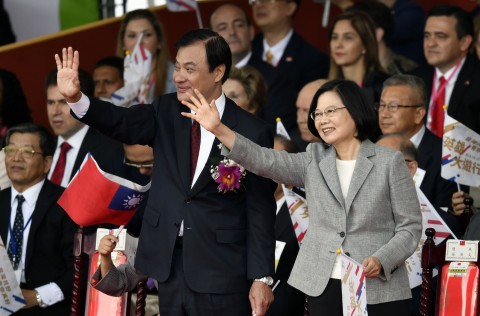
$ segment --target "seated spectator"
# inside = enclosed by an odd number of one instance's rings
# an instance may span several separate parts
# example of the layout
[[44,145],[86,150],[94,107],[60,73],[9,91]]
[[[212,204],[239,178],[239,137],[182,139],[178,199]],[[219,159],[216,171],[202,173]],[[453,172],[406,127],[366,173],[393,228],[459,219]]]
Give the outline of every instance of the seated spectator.
[[363,0],[357,2],[346,11],[361,11],[366,13],[371,18],[375,25],[375,31],[378,43],[378,54],[381,66],[388,75],[404,73],[411,71],[417,67],[417,64],[412,60],[393,51],[390,46],[391,37],[394,30],[394,23],[393,16],[389,8],[381,2],[370,0]]
[[375,25],[369,16],[363,12],[345,12],[335,17],[329,31],[330,53],[330,66],[329,79],[345,79],[353,81],[359,85],[365,92],[368,100],[373,108],[374,103],[379,101],[383,82],[388,76],[381,67],[378,55],[378,47],[375,32]]
[[232,66],[229,77],[223,85],[223,90],[226,96],[233,100],[236,104],[245,110],[253,114],[258,114],[265,105],[267,101],[267,86],[261,74],[254,68],[248,65],[239,69]]
[[112,94],[119,89],[124,86],[123,70],[124,72],[124,60],[119,57],[112,56],[100,59],[96,64],[93,71],[94,91],[94,96],[98,98],[105,99],[111,99]]
[[69,315],[70,311],[73,277],[73,238],[77,227],[64,211],[56,203],[64,189],[45,179],[52,163],[52,156],[55,148],[54,139],[50,133],[43,127],[30,123],[23,123],[10,128],[6,134],[5,161],[8,176],[12,183],[12,187],[0,191],[0,236],[6,242],[7,252],[14,269],[24,297],[26,301],[26,307],[13,314],[21,316],[36,315]]
[[148,100],[152,102],[154,97],[167,93],[175,92],[175,88],[172,77],[174,68],[170,58],[164,28],[162,24],[155,14],[147,9],[139,9],[128,12],[122,21],[118,35],[117,46],[117,56],[121,57],[125,57],[126,52],[132,52],[140,34],[144,33],[141,44],[152,54],[153,59],[152,64],[152,73],[149,82],[150,92]]

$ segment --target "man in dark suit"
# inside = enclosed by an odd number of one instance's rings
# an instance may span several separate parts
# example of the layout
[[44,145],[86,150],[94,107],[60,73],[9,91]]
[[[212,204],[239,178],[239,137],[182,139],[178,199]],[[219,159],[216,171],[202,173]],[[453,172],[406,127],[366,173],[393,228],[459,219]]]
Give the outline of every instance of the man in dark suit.
[[296,112],[295,103],[298,93],[303,86],[314,80],[327,77],[329,64],[329,60],[327,56],[321,53],[293,31],[292,26],[293,17],[299,5],[299,0],[289,0],[285,1],[251,1],[254,20],[257,26],[261,29],[262,33],[256,36],[252,45],[252,56],[248,64],[257,68],[264,77],[268,86],[268,103],[264,108],[261,116],[274,130],[277,116],[279,117],[289,133],[296,128]]
[[[77,76],[79,57],[71,48],[63,50],[63,58],[56,57],[58,72],[58,87],[76,115],[84,122],[126,143],[150,144],[154,150],[152,186],[144,216],[135,263],[137,271],[158,280],[160,314],[164,316],[175,315],[245,315],[249,314],[264,315],[274,297],[268,285],[272,283],[275,239],[273,226],[275,215],[272,182],[251,173],[241,176],[237,172],[241,186],[235,190],[228,174],[222,169],[217,180],[227,186],[224,191],[212,178],[210,171],[222,161],[218,139],[180,113],[190,111],[183,103],[198,90],[214,106],[219,107],[224,123],[263,146],[271,146],[273,137],[265,123],[239,108],[222,94],[222,83],[227,79],[231,64],[231,52],[225,40],[216,33],[204,28],[185,33],[178,42],[174,76],[177,93],[161,96],[151,105],[140,105],[125,109],[97,100],[91,100],[80,92]],[[108,281],[106,286],[115,284]]]
[[[378,109],[378,115],[380,128],[383,134],[403,134],[406,138],[410,139],[417,149],[417,157],[418,167],[425,171],[425,175],[421,183],[420,188],[425,195],[429,200],[437,209],[441,207],[450,207],[452,194],[457,190],[455,183],[444,180],[441,175],[442,140],[427,129],[424,124],[424,118],[426,111],[426,93],[424,81],[418,77],[410,75],[394,75],[385,81]],[[438,210],[439,214],[444,218],[452,230],[458,234],[458,224],[454,216],[441,210]]]
[[[122,170],[123,149],[122,144],[102,134],[80,122],[71,116],[69,107],[66,103],[65,98],[59,93],[56,81],[57,70],[54,70],[48,74],[45,85],[45,89],[47,106],[47,113],[50,125],[55,135],[57,135],[57,142],[53,160],[52,167],[47,178],[57,184],[66,187],[71,179],[79,169],[87,153],[91,153],[99,165],[101,169],[107,172],[115,174],[121,174]],[[87,96],[93,96],[94,90],[93,80],[86,72],[79,70],[79,77],[81,89]],[[68,144],[71,148],[66,150],[63,173],[55,171],[58,170],[57,164],[62,155],[62,144]],[[55,172],[58,176],[53,176]]]
[[[468,13],[459,7],[452,5],[435,6],[429,11],[424,32],[424,52],[428,65],[421,67],[412,73],[423,79],[427,86],[429,102],[427,108],[427,114],[426,118],[427,126],[433,133],[440,137],[443,135],[443,120],[436,114],[443,111],[442,106],[447,104],[447,111],[449,115],[480,134],[480,94],[477,89],[480,85],[480,62],[468,53],[473,37],[473,23]],[[439,127],[434,127],[439,117]]]
[[14,315],[69,315],[70,299],[73,281],[73,238],[76,226],[62,209],[55,203],[64,191],[61,187],[53,184],[45,179],[51,165],[54,146],[54,140],[50,133],[43,127],[30,123],[25,123],[11,127],[6,136],[5,161],[8,176],[13,187],[0,191],[0,235],[5,244],[26,301],[26,307]]

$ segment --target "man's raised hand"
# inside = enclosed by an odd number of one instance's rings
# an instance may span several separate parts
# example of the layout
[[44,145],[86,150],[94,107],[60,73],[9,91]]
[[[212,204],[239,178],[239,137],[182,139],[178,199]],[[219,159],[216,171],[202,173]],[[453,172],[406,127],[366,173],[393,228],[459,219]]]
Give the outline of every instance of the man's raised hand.
[[62,48],[62,60],[58,54],[55,54],[55,59],[57,67],[57,84],[59,91],[65,98],[68,102],[73,103],[79,101],[81,97],[80,84],[78,73],[79,63],[79,55],[78,51],[73,51],[73,47]]

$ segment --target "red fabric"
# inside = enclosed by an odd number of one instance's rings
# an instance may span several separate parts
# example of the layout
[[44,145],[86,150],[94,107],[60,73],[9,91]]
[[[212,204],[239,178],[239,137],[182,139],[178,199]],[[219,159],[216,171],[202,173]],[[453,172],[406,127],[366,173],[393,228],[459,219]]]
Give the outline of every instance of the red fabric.
[[60,147],[61,151],[57,162],[54,170],[51,177],[50,181],[54,183],[55,184],[60,185],[62,181],[64,174],[66,163],[66,156],[68,152],[72,147],[71,146],[68,142],[63,142]]
[[94,159],[90,156],[87,161],[72,180],[60,198],[57,203],[63,208],[74,222],[81,226],[86,226],[107,223],[115,225],[126,225],[130,220],[138,209],[138,205],[144,197],[145,193],[136,191],[125,187],[105,177],[101,172]]
[[192,126],[191,135],[192,139],[191,144],[191,180],[193,181],[199,154],[201,139],[201,134],[199,122],[193,121]]
[[[432,114],[431,131],[436,135],[441,138],[443,137],[444,123],[444,114],[445,96],[446,86],[438,93],[437,97]],[[442,75],[439,80],[439,87],[445,86],[445,79]]]

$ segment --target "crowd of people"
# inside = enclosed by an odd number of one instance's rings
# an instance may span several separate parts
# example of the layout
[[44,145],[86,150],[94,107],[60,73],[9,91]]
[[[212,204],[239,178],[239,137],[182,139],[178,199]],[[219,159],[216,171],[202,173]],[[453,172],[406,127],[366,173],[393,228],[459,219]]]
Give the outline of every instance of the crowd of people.
[[[13,73],[0,69],[0,206],[0,233],[27,304],[14,315],[69,315],[73,278],[73,236],[77,227],[56,202],[89,152],[102,170],[143,185],[151,181],[151,189],[126,229],[139,238],[136,260],[115,268],[110,256],[119,238],[109,234],[100,241],[101,264],[88,282],[101,291],[114,296],[133,290],[140,279],[155,279],[159,315],[239,315],[301,316],[307,307],[311,315],[342,315],[340,251],[364,265],[369,315],[419,315],[419,290],[410,288],[405,262],[417,248],[422,232],[422,217],[415,187],[419,187],[457,238],[478,239],[479,219],[473,206],[471,223],[464,221],[465,201],[470,189],[441,178],[442,141],[445,113],[480,134],[480,18],[455,5],[438,5],[426,12],[415,1],[391,0],[332,1],[343,10],[334,16],[328,34],[329,54],[317,50],[297,33],[292,26],[301,0],[250,0],[252,15],[233,3],[220,4],[210,17],[209,28],[189,31],[176,40],[176,56],[170,57],[167,46],[168,31],[153,12],[143,8],[126,13],[119,28],[116,56],[100,56],[91,76],[83,69],[76,47],[65,48],[55,56],[56,69],[46,75],[44,90],[50,131],[33,122],[21,86]],[[126,108],[112,105],[112,98],[125,84],[124,58],[130,55],[138,41],[152,56],[151,69],[142,86],[147,102]],[[281,184],[304,188],[308,205],[309,229],[299,245]],[[275,240],[287,244],[275,268]],[[279,117],[288,136],[275,134]],[[420,184],[412,181],[419,172],[423,172]]]

